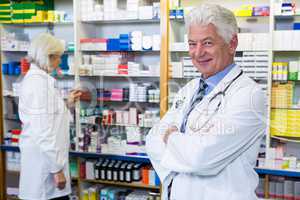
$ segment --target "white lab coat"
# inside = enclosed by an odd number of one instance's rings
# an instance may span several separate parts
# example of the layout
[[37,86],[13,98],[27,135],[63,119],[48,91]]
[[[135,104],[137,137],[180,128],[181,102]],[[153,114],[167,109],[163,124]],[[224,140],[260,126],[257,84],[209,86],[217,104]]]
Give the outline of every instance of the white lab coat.
[[[69,150],[69,126],[70,114],[63,100],[55,86],[55,79],[32,63],[30,69],[21,82],[19,101],[19,112],[20,118],[23,124],[19,145],[21,154],[21,167],[19,189],[19,198],[29,200],[45,200],[67,195],[71,193],[69,170],[68,154]],[[66,186],[63,190],[59,190],[54,183],[53,173],[60,171],[62,169],[67,181]]]
[[[203,99],[190,114],[187,123],[185,134],[178,132],[171,134],[166,145],[162,142],[162,137],[166,129],[170,125],[174,125],[179,128],[184,115],[184,111],[188,106],[191,99],[198,86],[199,79],[195,79],[191,81],[179,91],[171,109],[167,112],[158,125],[152,128],[146,138],[146,149],[154,168],[158,174],[163,184],[163,200],[167,200],[167,187],[172,179],[171,200],[252,200],[256,199],[255,190],[258,183],[258,176],[254,170],[261,139],[266,129],[265,121],[266,107],[264,93],[258,85],[244,74],[234,81],[228,89],[224,97],[220,95],[212,99],[215,94],[223,90],[242,70],[236,65],[211,92],[203,98]],[[217,106],[220,101],[222,102],[218,111],[216,111]]]

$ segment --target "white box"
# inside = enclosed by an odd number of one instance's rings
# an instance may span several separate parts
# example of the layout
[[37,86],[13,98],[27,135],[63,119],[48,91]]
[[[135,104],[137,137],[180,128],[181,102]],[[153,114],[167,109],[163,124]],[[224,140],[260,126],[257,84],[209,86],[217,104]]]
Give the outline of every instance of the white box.
[[153,17],[153,6],[143,6],[139,7],[139,17],[137,18],[142,19],[152,19]]

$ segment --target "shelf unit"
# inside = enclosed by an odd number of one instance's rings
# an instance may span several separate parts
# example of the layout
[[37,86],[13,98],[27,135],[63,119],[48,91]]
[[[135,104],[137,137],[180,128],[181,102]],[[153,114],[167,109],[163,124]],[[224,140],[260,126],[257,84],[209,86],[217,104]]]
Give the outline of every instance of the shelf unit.
[[[110,34],[114,35],[136,29],[140,26],[145,27],[159,27],[161,38],[161,51],[123,51],[139,57],[160,57],[160,76],[136,75],[120,75],[105,73],[98,76],[90,75],[81,75],[78,68],[75,68],[75,75],[57,76],[57,79],[70,79],[74,80],[76,86],[80,86],[81,82],[93,81],[98,78],[102,81],[104,79],[115,78],[120,84],[130,78],[134,81],[154,79],[160,83],[160,97],[159,108],[161,117],[165,114],[169,107],[169,103],[172,99],[172,95],[168,95],[175,92],[189,80],[194,77],[173,77],[169,70],[169,66],[175,61],[180,61],[180,57],[188,57],[188,48],[172,50],[172,44],[175,42],[183,43],[184,23],[184,19],[170,19],[169,14],[169,10],[172,6],[172,0],[160,1],[160,20],[155,19],[147,20],[108,20],[82,21],[80,15],[80,0],[72,0],[74,1],[62,0],[62,5],[68,5],[68,11],[73,10],[73,14],[74,18],[73,22],[59,23],[42,23],[24,24],[2,25],[1,30],[11,29],[15,31],[26,30],[32,30],[32,34],[42,31],[46,31],[51,32],[60,37],[67,32],[66,40],[74,41],[75,47],[75,52],[65,52],[69,54],[74,54],[74,66],[81,66],[81,59],[83,54],[96,54],[117,51],[108,51],[80,50],[80,39],[85,36],[89,37],[94,36],[104,37]],[[261,51],[265,51],[268,57],[268,73],[263,82],[266,87],[268,102],[268,118],[266,123],[270,128],[271,109],[271,88],[273,82],[285,83],[285,81],[276,81],[272,80],[272,62],[288,58],[292,55],[292,57],[299,57],[300,49],[282,48],[274,45],[277,35],[275,28],[276,21],[292,21],[299,18],[299,16],[278,16],[273,12],[275,0],[265,0],[261,1],[255,1],[254,5],[270,5],[270,16],[236,17],[243,33],[267,33],[270,43],[268,47],[255,49],[251,48],[240,48],[237,50],[242,52]],[[92,158],[96,159],[101,157],[120,160],[150,163],[147,157],[128,156],[70,151],[70,156],[78,158]],[[5,151],[19,152],[17,147],[1,145],[0,162],[0,180],[0,199],[5,199],[5,167]],[[261,175],[265,176],[266,182],[265,188],[268,189],[269,175],[291,177],[299,177],[299,171],[281,170],[262,168],[255,168],[256,172]],[[74,178],[78,183],[79,188],[81,182],[101,183],[110,185],[112,184],[127,187],[139,187],[150,189],[159,190],[159,188],[146,186],[102,181],[83,180],[79,178]],[[1,55],[2,64],[7,58],[12,59],[26,55],[26,51],[2,50]],[[220,4],[231,9],[236,9],[247,3],[235,0],[226,2],[219,0],[210,0],[209,3],[215,3]],[[75,115],[76,120],[75,127],[77,135],[81,128],[79,119],[80,117],[80,104],[77,104]],[[269,128],[266,132],[266,137],[265,144],[267,149],[271,147],[272,141],[280,139],[272,137]],[[192,6],[202,2],[209,2],[204,0],[199,1],[195,0],[181,0],[181,7]],[[148,102],[113,102],[104,102],[111,105],[127,103],[135,104],[148,104]],[[0,141],[3,141],[3,134],[5,131],[6,122],[0,123]],[[6,86],[3,83],[7,77],[1,75],[1,94]],[[1,105],[0,112],[1,116],[4,116],[5,110]],[[19,77],[9,77],[9,82],[15,81]],[[6,100],[0,97],[0,104],[4,105]],[[298,110],[299,108],[286,108],[289,110]],[[3,98],[16,98],[11,96],[7,96]],[[111,30],[112,27],[117,27],[116,30]],[[296,145],[291,145],[293,150]],[[120,126],[117,123],[112,126]],[[267,191],[264,197],[268,197]],[[296,5],[300,5],[299,0]],[[285,110],[285,108],[275,108]],[[246,2],[252,4],[252,1]],[[154,30],[145,30],[150,32]]]

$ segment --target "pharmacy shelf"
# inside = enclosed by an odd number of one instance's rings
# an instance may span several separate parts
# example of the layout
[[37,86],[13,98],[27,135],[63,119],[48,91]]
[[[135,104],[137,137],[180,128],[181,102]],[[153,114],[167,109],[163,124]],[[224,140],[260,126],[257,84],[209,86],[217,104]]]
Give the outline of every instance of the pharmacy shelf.
[[[236,52],[246,52],[244,51],[251,52],[265,52],[269,50],[270,49],[242,49],[238,48],[237,50],[236,48]],[[176,50],[170,50],[171,53],[187,53],[190,51],[187,49],[180,49]]]
[[78,157],[83,158],[105,158],[118,160],[127,161],[137,162],[146,163],[150,163],[150,161],[148,157],[146,156],[140,156],[124,155],[108,154],[96,153],[84,152],[70,151],[70,156]]
[[270,109],[274,109],[287,110],[300,110],[300,108],[281,108],[277,107],[273,107]]
[[111,50],[113,51],[105,50],[79,50],[82,52],[120,52],[135,53],[160,53],[160,50],[140,50],[134,51],[136,50]]
[[23,54],[27,53],[27,50],[8,50],[2,49],[1,51],[5,53],[25,53]]
[[[127,161],[137,162],[146,163],[150,163],[150,161],[148,157],[146,156],[141,156],[125,155],[107,154],[97,153],[85,152],[71,151],[70,150],[69,155],[74,157],[89,158],[105,158],[118,160]],[[20,150],[18,146],[6,145],[0,145],[0,149],[3,151],[20,152]]]
[[273,49],[274,54],[275,53],[279,53],[282,52],[283,53],[288,52],[292,52],[299,53],[300,49],[300,48],[298,49],[281,49],[277,48],[279,49]]
[[4,119],[9,121],[13,121],[16,122],[21,123],[20,119],[16,118],[9,117],[5,117]]
[[20,199],[14,196],[7,196],[7,200],[18,200]]
[[138,102],[140,101],[123,101],[109,100],[105,100],[97,99],[98,102],[109,103],[117,103],[115,102],[120,103],[129,103],[136,104],[134,103],[138,104],[140,103],[147,104],[158,104],[161,102],[149,102],[145,101],[141,102],[142,101]]
[[[101,126],[108,127],[112,126],[125,127],[134,127],[145,128],[149,129],[153,127],[143,126],[138,125],[124,124],[101,124]],[[97,126],[98,124],[93,123],[81,122],[81,124],[88,124],[95,125]]]
[[300,15],[275,15],[274,18],[278,20],[283,19],[283,20],[286,19],[292,19],[296,17],[300,17]]
[[70,26],[74,24],[73,23],[72,21],[68,22],[49,22],[45,23],[47,22],[41,23],[17,23],[3,24],[3,26],[20,26],[25,27],[40,26],[59,26],[66,25]]
[[0,145],[0,149],[3,151],[17,152],[21,152],[20,151],[18,146],[6,145],[2,145],[4,144]]
[[[259,19],[263,18],[267,18],[266,19],[270,17],[268,16],[236,16],[237,19],[242,19],[251,20],[255,20],[259,18]],[[173,22],[178,22],[183,23],[185,22],[184,18],[170,18],[170,21]]]
[[273,134],[270,136],[272,139],[280,140],[278,141],[283,142],[289,142],[296,143],[300,143],[300,136],[297,137],[293,136],[295,137],[290,136],[286,136]]
[[136,188],[147,189],[160,190],[160,187],[158,186],[144,185],[146,184],[137,183],[131,182],[133,183],[121,182],[110,181],[100,180],[83,179],[80,179],[80,181],[92,183],[96,183],[108,185],[118,186],[123,187]]
[[108,74],[104,73],[100,75],[80,75],[80,77],[114,77],[129,78],[157,78],[161,77],[159,75],[155,76],[145,75],[129,75],[113,74]]
[[259,174],[271,175],[278,176],[295,177],[300,177],[300,170],[296,170],[282,169],[278,169],[262,168],[255,168],[255,171]]
[[143,19],[145,20],[139,19],[132,19],[130,20],[99,20],[85,21],[81,21],[82,23],[93,24],[110,24],[108,25],[115,24],[124,24],[122,23],[129,24],[133,24],[137,23],[137,24],[141,23],[145,24],[143,23],[150,23],[148,24],[155,23],[160,23],[160,20],[158,19]]

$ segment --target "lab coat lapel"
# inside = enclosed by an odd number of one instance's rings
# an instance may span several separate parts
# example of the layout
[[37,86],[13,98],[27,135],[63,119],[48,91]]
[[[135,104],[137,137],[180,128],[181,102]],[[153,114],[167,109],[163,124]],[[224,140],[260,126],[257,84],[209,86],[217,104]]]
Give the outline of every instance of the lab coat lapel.
[[241,71],[240,67],[236,65],[235,65],[231,70],[221,81],[205,98],[207,100],[209,100],[217,94],[217,93],[221,92],[225,91],[224,90],[231,81],[238,76]]
[[[226,87],[230,84],[233,79],[237,77],[241,70],[238,66],[235,66],[221,81],[209,94],[205,96],[201,102],[195,107],[194,111],[191,112],[189,119],[187,123],[189,127],[193,127],[198,130],[197,132],[201,130],[202,133],[209,132],[209,131],[212,127],[215,114],[218,114],[215,111],[217,107],[220,100],[216,99],[216,101],[209,102],[211,101],[209,100],[214,100],[214,97],[219,93],[224,91]],[[222,94],[217,98],[223,98]],[[222,110],[221,108],[216,111],[219,112]],[[193,134],[193,130],[189,130],[192,132]]]

